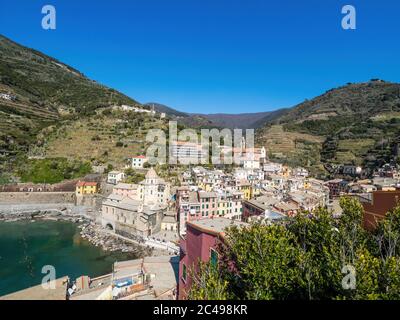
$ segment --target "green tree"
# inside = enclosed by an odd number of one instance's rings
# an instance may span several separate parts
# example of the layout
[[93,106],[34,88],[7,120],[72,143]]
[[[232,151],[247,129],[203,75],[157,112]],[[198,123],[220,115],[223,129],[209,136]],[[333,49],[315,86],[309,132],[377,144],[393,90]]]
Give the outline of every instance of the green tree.
[[191,289],[188,294],[188,299],[193,300],[226,300],[231,297],[227,290],[228,282],[219,271],[218,268],[210,263],[199,262],[196,271],[192,270],[190,272],[192,283]]

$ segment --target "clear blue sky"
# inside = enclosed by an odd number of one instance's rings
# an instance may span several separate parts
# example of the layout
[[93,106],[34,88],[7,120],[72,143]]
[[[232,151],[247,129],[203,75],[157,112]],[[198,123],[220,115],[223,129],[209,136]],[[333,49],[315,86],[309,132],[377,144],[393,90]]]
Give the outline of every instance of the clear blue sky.
[[[288,107],[320,94],[329,89],[350,82],[366,81],[372,78],[381,78],[389,81],[400,82],[400,1],[394,0],[278,0],[273,1],[263,0],[84,0],[16,0],[10,1],[0,0],[0,33],[18,42],[46,53],[78,69],[91,78],[119,90],[141,102],[159,102],[184,111],[210,113],[222,112],[231,113],[265,111],[283,107]],[[57,28],[54,32],[41,29],[41,7],[46,4],[53,4],[57,10]],[[344,31],[341,27],[341,7],[346,4],[353,4],[357,10],[357,30]]]

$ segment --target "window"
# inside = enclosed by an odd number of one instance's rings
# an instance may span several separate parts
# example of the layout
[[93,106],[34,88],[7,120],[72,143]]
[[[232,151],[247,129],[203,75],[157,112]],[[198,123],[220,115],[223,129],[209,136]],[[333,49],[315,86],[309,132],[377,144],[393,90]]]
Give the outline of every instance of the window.
[[183,264],[182,267],[182,279],[185,283],[187,280],[187,268],[185,264]]
[[210,248],[210,262],[213,267],[216,267],[218,264],[218,253],[212,248]]

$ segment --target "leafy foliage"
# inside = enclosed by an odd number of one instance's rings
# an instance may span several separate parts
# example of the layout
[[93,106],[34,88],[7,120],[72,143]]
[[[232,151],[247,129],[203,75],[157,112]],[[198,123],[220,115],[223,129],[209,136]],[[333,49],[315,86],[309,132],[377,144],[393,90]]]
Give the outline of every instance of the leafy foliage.
[[77,161],[69,161],[64,158],[56,158],[54,159],[26,160],[25,164],[19,166],[20,170],[18,173],[20,175],[23,182],[42,183],[54,184],[67,179],[73,179],[81,177],[91,172],[91,167],[90,163]]
[[[232,227],[227,230],[225,239],[218,247],[220,258],[217,271],[214,275],[203,271],[210,267],[209,264],[200,269],[199,281],[191,288],[190,297],[194,299],[205,298],[204,290],[217,281],[226,292],[219,292],[220,296],[238,299],[400,299],[400,254],[399,250],[400,230],[400,207],[393,209],[381,223],[375,233],[368,233],[362,227],[362,207],[358,201],[353,198],[341,198],[343,213],[340,218],[334,218],[331,212],[321,207],[313,213],[303,212],[285,223],[269,225],[256,223],[244,228]],[[347,276],[351,273],[344,267],[354,268],[354,287],[346,287]]]

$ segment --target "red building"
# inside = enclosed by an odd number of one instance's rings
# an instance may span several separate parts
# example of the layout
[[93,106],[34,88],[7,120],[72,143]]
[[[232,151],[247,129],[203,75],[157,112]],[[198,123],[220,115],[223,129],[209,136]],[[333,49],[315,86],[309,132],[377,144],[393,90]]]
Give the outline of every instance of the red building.
[[364,212],[363,223],[364,228],[368,230],[372,230],[376,228],[378,222],[385,217],[386,213],[391,210],[399,204],[400,198],[400,189],[395,191],[376,191],[372,193],[372,199],[369,201],[363,201],[362,204],[364,208]]
[[340,179],[334,179],[336,180],[331,180],[326,182],[325,184],[329,189],[329,195],[330,199],[338,198],[341,194],[342,193],[347,193],[348,191],[348,182],[344,180]]
[[217,218],[207,218],[195,221],[189,221],[187,222],[185,239],[180,239],[180,256],[179,271],[178,294],[178,299],[182,300],[186,299],[188,290],[190,289],[192,283],[191,270],[195,272],[199,261],[208,262],[211,258],[213,262],[218,260],[217,244],[224,238],[226,228],[233,225],[240,226],[245,226],[245,223],[234,220],[219,217]]

